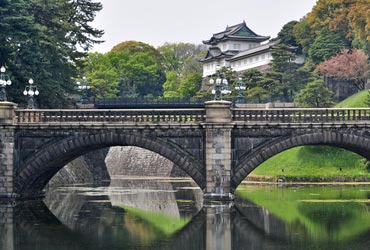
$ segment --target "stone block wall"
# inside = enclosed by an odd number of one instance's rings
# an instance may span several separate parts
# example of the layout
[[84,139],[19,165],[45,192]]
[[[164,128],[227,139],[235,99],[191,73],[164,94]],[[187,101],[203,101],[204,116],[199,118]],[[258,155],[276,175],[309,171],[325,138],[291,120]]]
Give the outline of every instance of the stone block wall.
[[225,194],[230,193],[230,182],[231,160],[231,128],[215,127],[211,127],[206,129],[206,175],[207,187],[206,192],[208,193]]
[[186,173],[169,160],[156,153],[137,147],[127,146],[125,147],[113,147],[92,151],[84,155],[77,158],[69,163],[56,174],[48,183],[49,186],[58,186],[74,184],[90,184],[88,183],[100,184],[110,179],[110,176],[118,175],[127,176],[146,176],[150,177],[154,176],[175,177],[189,177]]
[[11,127],[2,127],[0,133],[0,195],[7,197],[14,197],[13,188],[13,160],[14,138],[14,129]]
[[126,147],[111,147],[109,151],[105,160],[106,165],[111,176],[115,175],[134,176],[166,176],[181,177],[188,176],[182,170],[169,160],[156,153],[152,152],[148,150],[137,147],[128,146]]

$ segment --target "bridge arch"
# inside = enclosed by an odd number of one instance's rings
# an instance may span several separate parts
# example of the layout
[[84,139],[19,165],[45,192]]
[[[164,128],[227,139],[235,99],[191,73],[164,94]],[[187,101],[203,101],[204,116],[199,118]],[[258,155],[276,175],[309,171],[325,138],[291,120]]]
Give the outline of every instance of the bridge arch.
[[90,133],[82,135],[64,138],[40,149],[37,153],[25,161],[23,165],[16,175],[15,180],[15,189],[16,193],[27,196],[41,193],[43,188],[54,175],[69,162],[78,157],[90,151],[106,147],[117,146],[135,146],[149,150],[158,154],[168,159],[177,165],[193,179],[201,189],[205,189],[205,178],[202,172],[202,166],[190,154],[173,143],[156,138],[151,138],[142,134],[136,133],[125,133],[125,131],[113,131],[115,132],[95,133]]
[[326,145],[338,147],[354,152],[370,160],[370,153],[369,148],[370,142],[370,138],[350,133],[341,133],[328,131],[326,132],[319,132],[280,138],[273,140],[250,153],[242,158],[235,168],[234,174],[231,180],[231,187],[235,190],[240,183],[255,169],[262,163],[268,159],[284,151],[298,146],[317,145]]

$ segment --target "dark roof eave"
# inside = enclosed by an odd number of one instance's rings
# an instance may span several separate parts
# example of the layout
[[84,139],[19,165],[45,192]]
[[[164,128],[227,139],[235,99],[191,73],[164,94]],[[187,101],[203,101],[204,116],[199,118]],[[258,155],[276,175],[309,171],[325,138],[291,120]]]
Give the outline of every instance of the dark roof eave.
[[247,58],[251,56],[252,56],[264,53],[265,52],[270,50],[272,48],[270,47],[267,48],[259,51],[256,51],[252,53],[243,55],[239,57],[236,55],[233,57],[227,60],[227,61],[232,62]]
[[200,59],[197,61],[202,62],[208,62],[218,60],[225,58],[227,60],[229,58],[231,58],[236,55],[227,55],[223,54],[221,55],[209,58]]
[[270,39],[270,36],[262,36],[250,37],[234,36],[229,36],[228,35],[227,40],[237,40],[254,41],[265,41]]
[[234,41],[246,41],[261,42],[266,41],[271,38],[269,36],[265,37],[242,37],[232,36],[228,36],[220,39],[212,39],[204,41],[201,42],[206,45],[215,45],[220,42],[223,41],[229,41],[227,40]]

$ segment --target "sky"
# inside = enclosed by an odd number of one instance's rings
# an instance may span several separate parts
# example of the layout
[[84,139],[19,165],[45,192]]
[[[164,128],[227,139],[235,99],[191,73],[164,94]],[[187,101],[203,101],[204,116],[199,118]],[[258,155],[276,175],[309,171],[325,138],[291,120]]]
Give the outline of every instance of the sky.
[[180,0],[99,0],[103,5],[103,10],[98,13],[92,25],[96,28],[102,29],[106,32],[103,37],[104,43],[95,45],[93,51],[104,53],[109,51],[112,47],[121,42],[129,40],[134,40],[144,42],[156,47],[160,46],[167,42],[173,43],[184,42],[197,44],[201,44],[203,40],[207,40],[211,37],[213,33],[221,32],[228,26],[240,23],[244,20],[249,28],[259,35],[275,37],[281,29],[283,25],[293,20],[299,20],[310,11],[315,4],[317,0]]

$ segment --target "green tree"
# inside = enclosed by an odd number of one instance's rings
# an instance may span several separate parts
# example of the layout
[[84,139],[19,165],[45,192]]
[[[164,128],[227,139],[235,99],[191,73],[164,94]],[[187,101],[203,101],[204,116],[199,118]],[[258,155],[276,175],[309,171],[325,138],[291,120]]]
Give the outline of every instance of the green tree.
[[269,91],[268,91],[262,87],[258,86],[252,88],[247,91],[247,97],[253,100],[253,99],[257,99],[257,102],[260,103],[262,102],[262,99],[268,98],[270,94]]
[[166,73],[166,81],[163,86],[164,90],[164,92],[163,96],[166,98],[179,98],[180,96],[180,92],[178,91],[180,84],[180,80],[178,76],[176,71],[170,71]]
[[[202,52],[204,54],[206,49],[204,45],[198,45],[187,43],[166,43],[158,48],[159,53],[163,56],[163,63],[166,71],[176,71],[178,75],[183,74],[184,67],[186,67],[188,63],[192,65],[197,64],[199,68],[201,64],[195,60],[197,57],[201,57]],[[191,72],[195,72],[193,69]],[[190,67],[192,66],[187,66]]]
[[87,49],[91,47],[104,32],[93,28],[88,24],[94,19],[96,12],[101,11],[102,5],[91,0],[69,0],[51,1],[35,0],[26,2],[21,0],[9,1],[1,0],[0,9],[7,32],[4,36],[5,42],[0,44],[0,50],[11,69],[14,83],[10,92],[16,102],[21,103],[27,101],[20,96],[28,79],[32,77],[40,90],[39,102],[42,107],[60,107],[68,104],[68,96],[75,91],[75,84],[72,77],[77,76],[77,68]]
[[34,23],[32,14],[28,11],[30,8],[30,2],[23,0],[0,0],[0,31],[1,29],[0,38],[0,64],[3,65],[9,64],[13,64],[11,59],[14,57],[19,45],[21,45],[25,41],[29,39],[29,35],[34,33],[38,33],[39,31],[38,27]]
[[167,73],[166,74],[166,81],[164,85],[164,97],[193,97],[200,88],[202,71],[202,64],[197,61],[197,57],[201,58],[201,54],[205,52],[205,46],[201,45],[196,45],[188,43],[167,43],[157,48],[159,51],[163,58],[163,64]]
[[117,97],[119,90],[119,74],[116,68],[111,61],[116,61],[112,58],[115,54],[106,55],[99,53],[90,53],[87,58],[86,66],[84,70],[87,80],[91,86],[91,93],[98,98],[110,98]]
[[139,41],[135,41],[129,40],[131,41],[125,41],[118,44],[114,46],[111,50],[111,52],[116,52],[116,53],[120,52],[124,52],[130,55],[132,54],[132,55],[140,53],[144,53],[146,54],[154,60],[158,65],[162,66],[163,60],[163,58],[159,51],[152,46],[148,44]]
[[314,108],[320,108],[329,107],[333,104],[332,97],[333,93],[326,87],[325,88],[323,80],[319,79],[308,83],[307,86],[302,89],[297,97],[296,96],[295,102],[297,102],[301,107]]
[[165,74],[160,65],[156,61],[153,57],[144,52],[140,52],[135,54],[129,55],[129,59],[121,64],[121,68],[119,69],[120,77],[124,79],[130,83],[129,85],[136,90],[137,95],[141,97],[150,96],[156,97],[163,94],[163,84],[165,81]]
[[293,34],[297,43],[300,45],[302,49],[302,53],[307,56],[308,55],[308,51],[311,45],[314,41],[315,39],[315,35],[314,31],[310,26],[307,20],[307,18],[303,18],[302,20],[295,25],[294,24],[293,30]]
[[195,96],[196,94],[200,89],[202,81],[202,74],[198,72],[193,72],[195,73],[190,73],[185,76],[181,78],[179,89],[179,90],[181,97],[190,98]]
[[[87,60],[88,64],[85,68],[86,74],[91,81],[95,83],[95,93],[101,98],[114,96],[125,97],[142,97],[149,96],[156,97],[162,95],[163,91],[163,84],[165,81],[165,76],[163,68],[157,60],[150,48],[149,51],[128,52],[123,50],[121,51],[112,51],[102,55],[90,54]],[[103,81],[104,74],[108,74],[106,76],[107,80]],[[98,94],[99,88],[104,89]],[[106,83],[109,78],[110,83]]]
[[[311,46],[319,36],[328,36],[328,34],[321,34],[325,32],[333,33],[340,38],[342,44],[343,40],[346,47],[350,46],[356,48],[361,48],[370,54],[370,19],[368,13],[369,0],[318,0],[312,11],[307,14],[299,23],[294,26],[293,32],[297,42],[302,46],[304,54],[308,56]],[[323,61],[322,58],[325,58],[325,54],[322,50],[317,56],[320,59],[308,60],[309,62],[316,61]],[[334,40],[327,39],[328,43],[338,42],[338,37],[334,37]],[[321,42],[316,47],[318,48],[325,43]],[[311,54],[315,51],[312,49]],[[334,54],[330,53],[332,57]]]
[[[246,91],[248,99],[257,99],[258,103],[261,103],[262,99],[269,97],[270,93],[269,89],[270,85],[270,82],[266,81],[266,79],[262,73],[259,70],[255,69],[250,69],[246,71],[242,74],[242,79],[246,87]],[[234,93],[237,94],[239,93]]]
[[[126,41],[114,46],[110,53],[117,54],[119,58],[122,57],[120,61],[117,57],[117,63],[114,64],[118,71],[121,82],[119,86],[120,90],[120,96],[125,96],[129,97],[138,96],[142,97],[149,96],[156,97],[163,94],[163,84],[165,81],[165,73],[163,63],[163,58],[155,48],[145,43],[137,41]],[[127,92],[128,88],[130,92]]]
[[354,5],[350,9],[347,16],[349,28],[348,31],[352,31],[352,37],[353,35],[352,43],[353,47],[357,48],[361,48],[370,56],[370,23],[369,6],[369,2],[366,0],[362,0],[360,1],[355,1]]
[[245,83],[246,89],[251,89],[257,86],[259,82],[263,79],[263,75],[259,70],[255,69],[248,69],[250,70],[246,70],[242,75],[243,82]]
[[41,31],[39,26],[35,25],[32,13],[28,12],[32,5],[29,1],[21,0],[0,0],[0,64],[2,66],[6,66],[7,70],[11,77],[13,82],[11,86],[7,88],[8,96],[8,100],[14,101],[21,104],[21,89],[29,80],[25,78],[31,75],[23,75],[27,72],[24,68],[26,66],[21,55],[23,48],[34,39],[38,37],[38,35]]
[[313,43],[310,47],[309,51],[309,56],[313,63],[316,65],[326,60],[339,53],[343,48],[348,47],[348,44],[346,44],[346,40],[338,33],[330,31],[327,27],[324,27]]
[[284,44],[290,46],[297,47],[297,51],[295,52],[300,53],[301,51],[301,47],[296,40],[296,38],[294,34],[294,27],[297,25],[298,21],[291,21],[289,22],[283,26],[279,33],[277,39],[280,39],[282,44]]
[[290,101],[293,96],[296,89],[295,84],[296,82],[294,77],[296,69],[300,66],[295,63],[296,55],[289,46],[280,44],[273,49],[271,53],[273,57],[270,70],[266,72],[265,77],[272,80],[267,81],[274,86],[269,86],[274,95],[282,96],[285,101]]

